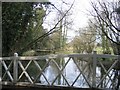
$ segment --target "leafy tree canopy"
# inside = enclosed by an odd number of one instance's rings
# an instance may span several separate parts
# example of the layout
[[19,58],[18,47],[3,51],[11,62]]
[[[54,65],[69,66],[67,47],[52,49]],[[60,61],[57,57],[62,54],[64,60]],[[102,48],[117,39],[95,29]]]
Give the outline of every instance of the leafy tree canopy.
[[[14,52],[18,52],[19,54],[19,50],[25,46],[26,45],[38,35],[36,34],[40,34],[39,33],[35,34],[35,33],[40,31],[36,31],[39,29],[35,30],[32,30],[38,27],[38,21],[39,22],[40,22],[39,25],[40,23],[39,27],[40,25],[42,28],[42,20],[44,16],[45,12],[42,7],[40,7],[36,9],[36,7],[40,4],[36,3],[29,2],[25,3],[27,2],[6,2],[2,3],[2,55],[4,56],[8,56],[13,55]],[[41,23],[40,20],[40,18],[41,19]],[[36,22],[36,26],[35,24]]]

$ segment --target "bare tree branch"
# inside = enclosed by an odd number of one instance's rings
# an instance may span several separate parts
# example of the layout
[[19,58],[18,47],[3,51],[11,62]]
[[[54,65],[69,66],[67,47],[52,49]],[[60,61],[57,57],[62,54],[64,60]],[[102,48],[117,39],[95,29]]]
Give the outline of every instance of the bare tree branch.
[[[100,25],[100,29],[103,25],[103,23],[107,26],[105,27],[110,29],[109,30],[105,30],[101,29],[102,31],[109,40],[118,45],[120,45],[120,40],[117,38],[120,37],[120,33],[119,35],[120,31],[117,26],[114,26],[116,25],[112,23],[114,23],[112,19],[111,13],[115,12],[114,11],[114,9],[112,12],[108,10],[108,8],[105,2],[101,3],[102,2],[98,1],[99,5],[100,5],[98,9],[97,4],[94,4],[92,1],[91,4],[96,14],[95,17],[96,15],[95,19],[96,17],[98,21],[97,25],[98,23]],[[114,35],[114,39],[113,37]]]
[[[55,32],[57,32],[53,30],[56,29],[56,28],[58,25],[64,18],[71,9],[73,7],[75,0],[74,0],[70,7],[65,13],[61,19],[56,23],[54,27],[44,34],[40,36],[34,40],[32,41],[23,48],[17,51],[21,51],[19,53],[23,52],[25,49],[30,48],[30,46],[31,46],[39,40],[41,40],[46,37]],[[57,10],[58,10],[58,9],[57,8]]]

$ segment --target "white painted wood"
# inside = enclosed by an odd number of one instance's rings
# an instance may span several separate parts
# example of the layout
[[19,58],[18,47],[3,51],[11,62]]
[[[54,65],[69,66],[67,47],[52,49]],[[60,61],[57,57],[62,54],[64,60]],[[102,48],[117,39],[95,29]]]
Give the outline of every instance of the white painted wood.
[[[95,53],[91,54],[60,54],[56,55],[52,54],[53,55],[36,56],[18,56],[17,52],[16,54],[15,52],[14,57],[1,57],[0,59],[2,62],[2,64],[6,71],[4,72],[11,78],[9,79],[15,83],[21,83],[16,81],[19,81],[23,75],[24,73],[26,77],[31,84],[36,84],[38,79],[40,79],[41,74],[47,83],[47,85],[54,85],[55,82],[58,78],[60,74],[62,76],[64,81],[65,81],[65,85],[70,86],[74,86],[81,74],[87,83],[89,87],[99,87],[102,82],[106,80],[107,76],[109,79],[106,84],[104,85],[106,88],[109,83],[108,82],[112,82],[113,80],[109,74],[110,72],[116,64],[118,60],[118,55],[99,54]],[[63,72],[66,68],[66,67],[69,63],[72,59],[74,63],[75,64],[77,69],[78,69],[79,73],[78,75],[70,85],[70,83],[67,79],[67,78],[63,73]],[[58,73],[54,80],[50,83],[44,72],[49,65],[51,61],[54,65],[56,70],[58,70]],[[39,73],[35,79],[33,80],[32,81],[31,77],[27,71],[27,70],[31,64],[31,62],[34,62],[35,68],[36,66],[39,70]],[[96,71],[97,65],[98,63],[105,72],[105,75],[102,77],[101,78],[98,84],[96,84],[97,82]],[[99,60],[103,58],[109,58],[114,60],[115,61],[111,67],[107,70],[104,66],[104,63],[103,63]],[[68,58],[68,59],[62,68],[58,65],[55,59],[57,59],[58,58]],[[93,66],[91,66],[92,68],[91,72],[93,77],[91,82],[88,78],[90,77],[86,77],[85,73],[88,71],[87,66],[92,65],[90,64],[91,62]],[[38,63],[39,60],[46,60],[46,63],[42,69]],[[9,66],[5,65],[7,64],[4,62],[8,60],[14,61]],[[22,63],[22,61],[29,61],[29,63],[24,67]],[[22,69],[22,73],[18,76],[18,66]],[[13,64],[13,78],[11,72],[9,71],[12,64]],[[78,63],[84,61],[85,63],[87,63],[80,66],[79,65]]]
[[13,61],[14,59],[13,64],[13,73],[14,81],[12,82],[17,83],[18,77],[18,54],[16,53],[14,53],[14,57]]
[[7,72],[7,74],[12,82],[13,82],[14,79],[13,78],[9,70],[9,69],[12,64],[11,64],[7,67],[6,63],[3,61],[2,62],[2,63],[6,71],[3,76],[4,77],[2,77],[3,79],[6,74]]

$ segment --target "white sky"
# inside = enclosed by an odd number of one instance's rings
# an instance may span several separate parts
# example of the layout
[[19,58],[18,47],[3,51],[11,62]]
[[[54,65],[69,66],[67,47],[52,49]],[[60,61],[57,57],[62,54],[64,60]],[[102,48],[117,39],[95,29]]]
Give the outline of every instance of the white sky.
[[77,0],[75,1],[74,12],[73,12],[75,25],[76,26],[78,27],[76,28],[83,27],[87,24],[88,17],[87,19],[87,12],[88,14],[87,9],[91,6],[89,4],[89,0]]
[[[74,7],[73,5],[72,12],[72,16],[70,18],[72,19],[73,23],[72,29],[74,30],[69,30],[68,32],[68,36],[69,38],[73,38],[75,35],[74,31],[79,29],[80,28],[85,27],[87,25],[88,15],[87,16],[88,11],[86,10],[90,10],[90,2],[89,4],[90,0],[75,0]],[[44,24],[45,27],[48,27],[48,29],[52,28],[52,26],[51,24],[50,26],[51,22],[52,24],[55,16],[55,12],[52,12],[50,16],[48,17],[48,21],[46,22],[47,24]],[[55,5],[58,9],[62,9],[59,7],[61,7],[61,2],[60,3],[61,0],[48,0]],[[63,0],[65,2],[71,4],[69,6],[72,4],[73,0]],[[62,7],[67,8],[65,9],[69,9],[68,4],[67,7],[64,5],[62,5]],[[49,26],[48,24],[47,26],[48,22],[49,24]]]

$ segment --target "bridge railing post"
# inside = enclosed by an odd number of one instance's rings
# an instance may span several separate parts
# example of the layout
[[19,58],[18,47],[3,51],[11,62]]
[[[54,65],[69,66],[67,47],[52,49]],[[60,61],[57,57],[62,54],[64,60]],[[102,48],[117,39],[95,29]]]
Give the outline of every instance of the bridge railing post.
[[17,83],[18,75],[18,53],[14,53],[14,57],[13,70],[13,83]]
[[95,50],[93,53],[93,69],[92,82],[92,87],[96,87],[96,73],[97,61],[97,52]]

